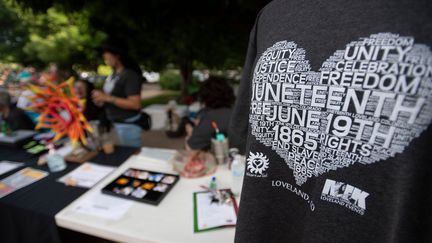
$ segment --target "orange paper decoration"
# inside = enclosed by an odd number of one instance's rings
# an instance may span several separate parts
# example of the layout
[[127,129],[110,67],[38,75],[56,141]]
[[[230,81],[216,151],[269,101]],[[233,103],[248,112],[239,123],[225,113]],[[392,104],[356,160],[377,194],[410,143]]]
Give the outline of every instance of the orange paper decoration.
[[54,141],[56,141],[64,136],[68,136],[74,146],[79,141],[86,146],[87,143],[85,131],[92,133],[94,131],[84,116],[83,112],[85,101],[78,98],[75,92],[73,85],[74,79],[70,77],[68,80],[60,84],[56,85],[48,81],[44,83],[45,87],[40,87],[33,85],[29,85],[30,89],[35,95],[28,98],[32,101],[31,110],[40,114],[36,128],[36,129],[47,128],[52,130],[55,134]]

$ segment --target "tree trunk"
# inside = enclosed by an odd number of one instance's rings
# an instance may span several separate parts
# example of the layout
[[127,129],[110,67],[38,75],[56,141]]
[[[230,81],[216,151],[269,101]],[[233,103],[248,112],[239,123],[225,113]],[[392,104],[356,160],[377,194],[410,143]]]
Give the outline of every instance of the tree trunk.
[[180,66],[180,70],[182,78],[182,85],[181,87],[182,97],[185,98],[188,96],[188,89],[189,85],[192,81],[192,71],[193,73],[192,61],[190,60],[185,60]]

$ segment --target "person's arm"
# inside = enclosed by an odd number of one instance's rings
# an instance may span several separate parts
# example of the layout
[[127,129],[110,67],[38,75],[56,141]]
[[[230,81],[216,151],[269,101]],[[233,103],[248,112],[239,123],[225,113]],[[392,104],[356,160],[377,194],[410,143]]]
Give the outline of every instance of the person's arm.
[[140,110],[141,108],[141,102],[140,95],[135,95],[129,96],[126,98],[121,98],[106,94],[99,90],[94,90],[92,96],[93,99],[95,103],[110,103],[118,107],[123,109],[134,110]]
[[124,91],[126,95],[126,98],[118,97],[107,94],[99,90],[94,90],[92,93],[92,98],[96,104],[105,103],[110,103],[118,107],[123,109],[134,110],[141,110],[141,101],[140,97],[141,91],[141,86],[142,84],[139,75],[132,71],[128,70],[123,74],[126,80],[125,84]]
[[[184,144],[185,150],[190,151],[196,151],[190,147],[188,143],[188,140],[191,138],[193,131],[194,128],[193,127],[191,124],[186,124],[185,126],[186,132],[185,141],[184,139]],[[196,125],[198,125],[197,123]]]
[[[218,122],[215,117],[215,114],[208,110],[200,114],[197,124],[193,128],[190,124],[190,128],[186,127],[187,135],[185,139],[185,148],[191,150],[205,150],[211,148],[211,140],[215,130],[212,126],[212,122],[214,121]],[[225,127],[221,123],[221,127]]]

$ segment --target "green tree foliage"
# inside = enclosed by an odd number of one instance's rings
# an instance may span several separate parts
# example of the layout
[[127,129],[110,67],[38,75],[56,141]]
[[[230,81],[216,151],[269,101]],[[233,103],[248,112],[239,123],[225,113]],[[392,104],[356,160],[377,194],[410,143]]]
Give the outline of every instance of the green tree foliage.
[[95,0],[91,1],[79,0],[17,0],[22,4],[42,12],[54,5],[59,5],[70,11],[88,11],[91,26],[104,32],[113,37],[126,39],[130,47],[131,53],[139,62],[153,69],[164,67],[168,63],[173,63],[180,69],[183,82],[183,94],[187,93],[187,85],[192,82],[192,72],[194,68],[194,63],[199,63],[209,68],[234,68],[242,65],[246,51],[250,30],[253,26],[254,20],[260,8],[264,6],[270,0],[257,0],[253,1],[239,0],[185,0],[181,1],[171,0],[148,0],[144,1],[122,0]]
[[180,70],[183,81],[182,86],[183,95],[188,93],[188,87],[192,81],[192,72],[194,68],[194,63],[198,62],[209,68],[234,68],[242,65],[246,51],[250,31],[257,13],[265,1],[254,1],[244,2],[236,0],[208,0],[204,1],[186,0],[182,1],[164,0],[153,0],[145,1],[145,5],[138,1],[129,1],[94,1],[87,5],[92,13],[91,23],[96,27],[100,28],[111,36],[127,37],[133,52],[138,60],[154,68],[160,67],[168,63],[175,63]]
[[162,72],[161,71],[159,83],[162,89],[171,90],[180,90],[181,86],[181,83],[182,79],[180,73],[176,70],[171,69],[167,69]]
[[28,14],[22,20],[28,25],[29,35],[29,39],[24,48],[25,53],[45,63],[53,62],[65,68],[69,68],[74,64],[94,64],[98,58],[97,48],[105,38],[105,34],[100,31],[92,31],[88,24],[88,12],[84,11],[77,13],[70,13],[66,14],[54,7],[50,7],[45,13]]
[[26,60],[24,51],[23,53],[23,48],[27,40],[28,34],[27,30],[23,24],[19,17],[19,13],[12,7],[12,3],[0,0],[0,61],[7,62],[21,62]]

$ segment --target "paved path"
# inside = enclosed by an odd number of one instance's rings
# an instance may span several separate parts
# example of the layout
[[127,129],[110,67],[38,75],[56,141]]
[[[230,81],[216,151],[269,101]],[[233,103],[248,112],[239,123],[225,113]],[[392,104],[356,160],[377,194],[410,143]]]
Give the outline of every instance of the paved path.
[[183,137],[179,138],[169,138],[166,136],[164,131],[143,131],[142,134],[142,146],[149,147],[165,148],[174,149],[183,149],[184,147],[184,139]]
[[[166,136],[164,131],[142,131],[142,145],[148,147],[154,147],[174,149],[183,149],[184,138],[169,138]],[[141,99],[146,99],[172,92],[173,91],[162,90],[158,84],[145,83],[143,86],[141,94]]]
[[142,86],[141,97],[143,99],[145,99],[157,96],[168,93],[169,93],[172,91],[162,90],[158,84],[151,84],[147,83]]

